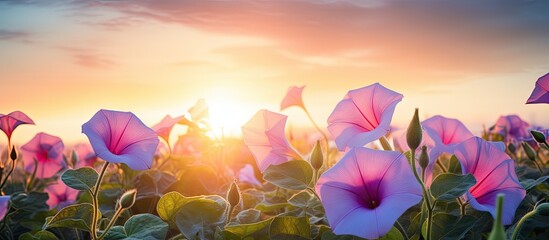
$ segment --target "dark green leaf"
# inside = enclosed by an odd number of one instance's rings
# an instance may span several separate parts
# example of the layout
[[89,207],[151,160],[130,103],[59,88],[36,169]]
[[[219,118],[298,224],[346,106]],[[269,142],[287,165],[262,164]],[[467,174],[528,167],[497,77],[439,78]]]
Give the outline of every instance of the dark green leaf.
[[307,217],[299,217],[284,216],[280,217],[276,217],[271,224],[269,230],[269,235],[270,239],[282,239],[280,240],[289,239],[293,239],[298,240],[311,238],[311,230],[309,221]]
[[74,228],[90,232],[91,221],[92,223],[93,206],[87,202],[82,204],[77,204],[68,206],[62,209],[56,214],[52,217],[48,217],[45,224],[44,229],[56,227]]
[[524,188],[527,191],[546,181],[548,178],[549,180],[549,175],[547,176],[543,176],[535,180],[531,179],[527,179],[523,181],[521,181],[521,184]]
[[307,188],[312,179],[313,175],[313,169],[311,165],[306,161],[300,160],[293,160],[277,165],[271,165],[265,170],[263,178],[267,181],[279,187],[287,189],[296,190],[303,190]]
[[168,229],[168,224],[163,221],[158,217],[154,215],[150,214],[140,214],[132,216],[128,219],[124,225],[124,227],[127,237],[131,238],[140,239],[165,239]]
[[88,167],[84,167],[75,170],[69,169],[65,171],[61,177],[62,181],[68,186],[74,189],[81,190],[90,190],[94,188],[98,178],[98,173],[93,169]]
[[242,224],[230,226],[226,227],[223,232],[226,239],[269,239],[268,233],[269,227],[274,218],[271,218],[266,220],[255,223],[249,224]]
[[404,240],[404,236],[402,234],[396,227],[392,227],[390,231],[386,234],[380,238],[378,239],[381,240]]
[[[468,231],[473,228],[477,220],[475,217],[467,215],[460,217],[444,213],[436,213],[433,217],[431,234],[433,239],[440,239],[449,240],[462,239]],[[425,221],[422,227],[422,234],[426,237],[427,222]]]
[[476,184],[476,180],[472,174],[463,175],[459,175],[451,173],[446,173],[438,176],[434,179],[431,188],[431,194],[438,200],[445,201],[452,200],[463,195],[475,184]]
[[40,230],[42,231],[39,231],[34,234],[32,234],[29,232],[22,234],[19,238],[19,240],[58,240],[58,238],[54,234],[50,232],[45,230]]
[[194,239],[198,237],[200,239],[213,239],[216,228],[223,225],[226,219],[226,210],[229,203],[223,198],[216,195],[211,195],[209,196],[204,196],[200,198],[196,198],[189,201],[182,206],[180,208],[175,217],[175,222],[177,227],[184,236],[189,239]]
[[236,219],[238,223],[243,224],[247,224],[254,223],[260,220],[260,218],[261,212],[255,209],[247,209],[240,212],[236,215]]

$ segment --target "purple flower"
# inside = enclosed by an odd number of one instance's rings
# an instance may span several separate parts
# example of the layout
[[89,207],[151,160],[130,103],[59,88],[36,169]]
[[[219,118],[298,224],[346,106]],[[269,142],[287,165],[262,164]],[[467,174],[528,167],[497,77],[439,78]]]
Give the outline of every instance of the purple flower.
[[280,108],[280,110],[283,110],[291,106],[296,106],[305,109],[305,107],[302,98],[302,93],[305,86],[298,87],[296,86],[293,86],[289,87],[287,92],[281,103]]
[[255,175],[255,173],[252,165],[250,164],[246,164],[245,166],[238,171],[238,178],[240,182],[243,182],[260,187],[262,186],[262,185],[258,180]]
[[506,141],[515,143],[516,142],[529,137],[531,135],[528,131],[530,124],[522,120],[519,116],[515,115],[507,115],[505,116],[500,116],[496,122],[493,128],[492,132],[497,133],[505,137]]
[[60,179],[57,182],[46,187],[44,191],[48,194],[48,198],[47,203],[50,209],[56,208],[61,209],[75,202],[79,191],[75,189],[70,188],[64,184]]
[[457,146],[455,153],[456,157],[460,160],[463,174],[471,173],[478,182],[470,188],[466,195],[467,200],[474,209],[481,211],[488,211],[495,219],[496,213],[496,198],[499,193],[505,194],[505,207],[502,214],[502,224],[507,225],[512,223],[517,208],[525,196],[526,192],[520,184],[514,168],[514,161],[503,151],[494,144],[477,137],[473,137]]
[[23,157],[24,168],[26,172],[31,173],[34,171],[35,166],[34,159],[38,161],[36,172],[36,178],[48,178],[53,176],[63,168],[64,164],[63,156],[64,146],[62,140],[58,137],[41,132],[37,134],[27,143],[21,146]]
[[536,81],[535,87],[529,98],[526,103],[526,104],[545,103],[549,103],[549,73],[547,73]]
[[362,88],[349,91],[344,98],[338,103],[328,119],[328,131],[334,136],[337,147],[341,151],[351,147],[361,147],[368,143],[376,140],[385,135],[390,130],[390,124],[396,105],[402,100],[403,95],[386,88],[378,83],[376,83]]
[[14,111],[6,115],[2,114],[0,114],[0,130],[2,130],[7,136],[9,141],[11,140],[11,136],[13,132],[19,125],[24,124],[35,124],[32,119],[30,119],[27,115],[22,112],[18,111]]
[[0,196],[0,222],[4,218],[8,210],[9,200],[10,200],[10,196],[9,195],[7,196]]
[[96,161],[97,161],[97,157],[90,144],[84,143],[80,144],[79,144],[74,147],[74,150],[78,158],[78,162],[76,163],[75,168],[88,167],[89,167],[93,168]]
[[271,165],[277,165],[288,161],[292,159],[302,159],[296,151],[288,142],[285,136],[285,127],[287,116],[266,110],[260,110],[242,127],[244,143],[248,146],[257,163],[258,167],[262,173]]
[[169,143],[169,138],[171,131],[175,124],[176,124],[184,118],[184,116],[180,116],[173,119],[170,115],[166,115],[160,122],[153,126],[152,127],[152,128],[158,135],[159,136],[164,139],[166,143]]
[[159,142],[158,136],[155,131],[148,127],[138,118],[133,113],[108,110],[100,110],[87,122],[82,125],[82,131],[88,138],[94,150],[98,157],[108,162],[117,163],[124,163],[134,170],[144,170],[151,167],[155,151]]
[[393,151],[381,151],[361,147],[350,149],[336,165],[322,174],[316,186],[316,190],[319,194],[327,215],[328,221],[335,234],[350,234],[365,238],[378,238],[386,234],[392,227],[397,219],[409,208],[419,203],[422,198],[421,188],[414,176],[406,158],[403,154]]

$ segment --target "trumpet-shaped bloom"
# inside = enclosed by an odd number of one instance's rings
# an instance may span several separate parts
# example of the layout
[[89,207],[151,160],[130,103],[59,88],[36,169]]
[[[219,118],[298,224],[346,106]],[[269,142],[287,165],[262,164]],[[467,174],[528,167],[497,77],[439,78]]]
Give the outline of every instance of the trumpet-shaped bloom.
[[267,166],[280,164],[288,161],[293,158],[300,159],[300,155],[290,145],[285,136],[285,127],[287,116],[266,110],[260,110],[242,127],[244,143],[247,145],[255,159],[258,167],[262,173],[269,167]]
[[159,136],[164,139],[166,143],[169,143],[169,138],[171,131],[175,124],[176,124],[184,118],[184,116],[180,116],[173,119],[170,115],[166,115],[160,122],[153,126],[152,127],[152,128],[158,135]]
[[192,107],[188,109],[188,111],[191,116],[193,122],[200,122],[201,120],[208,119],[209,117],[209,108],[204,99],[199,99],[196,104]]
[[155,131],[148,127],[138,118],[133,113],[108,110],[102,110],[99,111],[87,122],[82,125],[82,131],[88,138],[97,156],[106,161],[114,163],[124,163],[134,170],[144,170],[151,167],[155,151],[159,142],[158,136]]
[[514,161],[503,151],[494,144],[477,137],[473,137],[457,146],[455,154],[460,161],[463,174],[471,173],[478,182],[470,188],[466,195],[467,200],[474,209],[481,211],[488,211],[495,219],[496,215],[496,196],[500,193],[505,194],[505,207],[502,214],[502,224],[507,225],[512,223],[517,208],[525,196],[526,192],[519,182],[518,178],[515,172]]
[[350,149],[336,165],[322,174],[316,186],[316,190],[319,194],[327,215],[328,221],[335,234],[350,234],[365,238],[378,238],[386,234],[392,227],[397,219],[409,208],[419,203],[422,198],[421,187],[416,180],[405,156],[399,152],[374,150],[361,147]]
[[46,187],[44,191],[48,194],[49,197],[46,203],[52,209],[56,207],[59,209],[61,209],[75,202],[79,191],[75,189],[70,188],[61,181],[60,180],[55,183]]
[[238,174],[238,178],[240,182],[242,182],[249,183],[249,184],[261,187],[262,185],[258,180],[255,175],[253,167],[251,164],[246,164],[244,167],[239,170]]
[[63,156],[64,146],[62,140],[58,137],[41,132],[37,134],[27,143],[21,147],[23,156],[24,168],[28,173],[32,173],[35,167],[34,158],[38,161],[36,168],[36,178],[48,178],[53,176],[63,168],[64,164]]
[[496,122],[494,126],[492,131],[501,135],[505,137],[506,140],[512,142],[521,141],[526,138],[527,138],[531,135],[528,131],[530,124],[522,120],[519,116],[515,115],[508,115],[504,116],[500,116]]
[[542,103],[549,103],[549,73],[547,73],[536,81],[535,87],[532,92],[531,95],[527,101],[526,104]]
[[78,158],[78,162],[76,164],[76,168],[86,167],[91,167],[93,168],[96,161],[97,161],[97,157],[91,145],[82,143],[75,146],[74,150]]
[[10,196],[9,195],[7,196],[0,196],[0,222],[4,218],[8,210],[9,200],[10,200]]
[[338,103],[328,119],[328,129],[334,138],[337,146],[340,151],[344,150],[348,147],[359,147],[376,140],[385,135],[390,130],[390,124],[396,105],[402,100],[403,95],[386,88],[378,83],[376,83],[362,88],[349,91],[344,98]]
[[22,112],[18,111],[14,111],[6,115],[2,114],[0,114],[0,130],[2,130],[7,136],[9,141],[11,138],[11,136],[13,132],[19,125],[24,124],[35,124],[32,119],[30,119],[27,115]]
[[287,92],[281,103],[280,108],[280,110],[283,110],[291,106],[297,106],[302,108],[305,109],[305,107],[302,98],[302,93],[305,86],[298,87],[296,86],[292,86],[290,87],[289,87]]

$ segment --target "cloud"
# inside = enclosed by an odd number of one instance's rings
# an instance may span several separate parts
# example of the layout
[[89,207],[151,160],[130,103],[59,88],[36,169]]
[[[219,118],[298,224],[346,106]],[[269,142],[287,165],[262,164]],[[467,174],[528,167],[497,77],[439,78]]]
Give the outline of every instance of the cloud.
[[251,36],[274,40],[279,49],[306,56],[323,56],[355,51],[367,51],[371,53],[363,60],[377,63],[405,71],[434,71],[461,73],[465,72],[483,74],[520,71],[530,68],[540,67],[549,61],[549,49],[544,46],[549,42],[549,34],[546,30],[549,26],[549,2],[543,1],[396,1],[370,2],[360,5],[358,1],[187,1],[152,1],[138,0],[130,1],[102,2],[101,7],[110,7],[126,15],[168,23],[179,24],[214,33]]
[[72,59],[74,63],[80,66],[88,68],[97,69],[108,69],[116,66],[118,64],[114,60],[100,53],[96,50],[73,47],[59,46],[55,48],[62,51],[67,52]]
[[26,32],[22,31],[15,31],[0,29],[0,41],[4,40],[7,41],[19,41],[26,42],[30,41],[29,38],[30,34]]

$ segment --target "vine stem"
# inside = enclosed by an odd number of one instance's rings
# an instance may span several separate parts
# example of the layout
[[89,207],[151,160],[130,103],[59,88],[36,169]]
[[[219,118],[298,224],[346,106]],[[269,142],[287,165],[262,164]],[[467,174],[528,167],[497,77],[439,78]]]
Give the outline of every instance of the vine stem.
[[511,240],[517,240],[518,238],[518,236],[523,224],[525,223],[527,219],[535,215],[536,213],[536,211],[534,210],[526,214],[520,219],[515,228],[512,235]]
[[328,164],[327,166],[331,165],[330,164],[329,149],[329,141],[327,136],[317,124],[314,120],[309,112],[306,108],[307,107],[303,106],[303,109],[312,124],[322,136],[324,140],[325,144],[325,149],[326,161],[324,161]]
[[417,171],[416,165],[415,154],[415,150],[417,149],[412,149],[411,152],[411,167],[415,177],[420,184],[423,193],[425,204],[426,202],[428,212],[427,225],[427,233],[426,240],[430,240],[431,238],[431,232],[432,222],[433,212],[432,214],[433,209],[430,201],[430,197],[428,192],[426,188]]
[[121,207],[117,207],[117,209],[115,213],[109,222],[103,233],[100,235],[98,239],[100,240],[104,238],[107,234],[110,229],[114,224],[124,209]]
[[94,188],[92,193],[91,191],[92,198],[93,210],[91,226],[91,231],[92,239],[96,240],[98,239],[96,229],[97,231],[97,223],[99,215],[99,209],[98,196],[100,185],[105,173],[107,168],[110,162],[106,162],[103,166],[100,173]]

